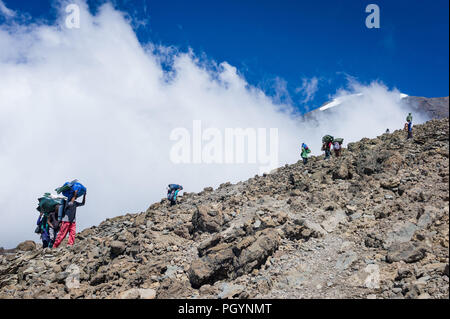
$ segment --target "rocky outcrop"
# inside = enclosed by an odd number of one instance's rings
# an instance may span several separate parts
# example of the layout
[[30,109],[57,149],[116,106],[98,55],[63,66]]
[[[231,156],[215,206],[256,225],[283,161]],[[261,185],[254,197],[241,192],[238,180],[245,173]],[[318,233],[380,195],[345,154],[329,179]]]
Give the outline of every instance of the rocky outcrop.
[[439,119],[449,117],[449,96],[445,97],[429,98],[423,97],[407,96],[403,102],[417,112],[423,112],[428,115],[429,118],[434,119]]
[[449,162],[448,119],[431,121],[414,127],[414,139],[408,140],[402,130],[349,144],[340,157],[325,161],[322,156],[312,156],[305,166],[302,161],[236,184],[223,183],[216,189],[209,187],[198,193],[184,193],[176,206],[170,206],[166,199],[152,205],[144,212],[110,218],[77,234],[74,247],[67,247],[65,241],[58,249],[43,249],[31,241],[20,244],[16,249],[0,251],[0,298],[121,298],[125,299],[196,298],[449,298]]
[[223,214],[221,208],[217,206],[213,206],[199,205],[196,210],[192,217],[192,227],[194,232],[197,231],[209,232],[212,233],[220,231],[224,221],[223,218]]
[[211,240],[204,243],[198,248],[200,257],[192,262],[188,275],[191,283],[194,288],[198,288],[204,284],[212,284],[219,280],[228,278],[233,279],[237,277],[250,272],[264,263],[267,259],[277,249],[279,242],[279,237],[277,233],[269,229],[265,229],[254,234],[241,237],[241,232],[245,232],[244,230],[236,231],[231,236],[223,237],[216,236]]
[[19,244],[16,248],[16,250],[23,251],[32,251],[36,249],[36,243],[34,241],[28,240]]

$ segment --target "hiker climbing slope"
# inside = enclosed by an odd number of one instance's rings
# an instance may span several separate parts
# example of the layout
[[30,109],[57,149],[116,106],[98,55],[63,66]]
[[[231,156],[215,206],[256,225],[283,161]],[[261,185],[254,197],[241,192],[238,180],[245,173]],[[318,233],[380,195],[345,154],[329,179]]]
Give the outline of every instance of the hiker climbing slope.
[[311,153],[311,151],[307,145],[303,143],[302,142],[301,151],[301,156],[303,160],[303,163],[306,164],[307,164],[308,156],[309,153]]
[[331,153],[331,146],[334,139],[334,137],[330,135],[325,135],[322,139],[322,150],[325,151],[325,159],[327,159],[330,157]]
[[413,137],[412,130],[413,124],[412,126],[412,121],[409,121],[406,126],[407,134],[407,139],[409,139]]
[[39,234],[42,241],[42,244],[43,248],[48,248],[51,241],[49,229],[48,220],[48,214],[41,211],[37,221],[37,228],[35,232]]
[[61,220],[61,224],[60,229],[55,242],[52,248],[56,248],[59,246],[66,236],[68,232],[69,235],[68,245],[73,245],[75,240],[76,230],[76,213],[77,207],[85,205],[86,197],[86,190],[84,193],[82,202],[80,203],[76,201],[76,192],[70,201],[68,201],[65,207]]
[[37,223],[38,227],[35,232],[40,235],[43,243],[43,248],[52,247],[54,241],[56,236],[58,225],[56,218],[58,211],[62,208],[63,204],[63,199],[49,193],[45,193],[42,197],[38,198],[39,205],[36,209],[40,214]]
[[409,122],[407,123],[412,122],[412,113],[408,113],[408,115],[406,119],[406,122]]
[[342,138],[335,138],[333,141],[333,149],[335,153],[335,156],[338,157],[340,156],[342,148],[343,140]]
[[412,125],[413,127],[412,120],[412,113],[408,113],[408,116],[406,118],[406,122],[404,126],[404,129],[407,133],[407,139],[413,138],[412,137]]
[[50,242],[48,246],[49,247],[53,247],[54,244],[59,230],[60,223],[58,220],[58,211],[59,213],[61,206],[63,209],[64,205],[65,204],[61,204],[57,206],[55,210],[49,213],[48,217],[48,221],[50,238]]
[[177,196],[180,190],[183,190],[183,188],[181,185],[175,184],[170,184],[168,185],[168,189],[167,198],[169,199],[170,203],[171,206],[175,205]]

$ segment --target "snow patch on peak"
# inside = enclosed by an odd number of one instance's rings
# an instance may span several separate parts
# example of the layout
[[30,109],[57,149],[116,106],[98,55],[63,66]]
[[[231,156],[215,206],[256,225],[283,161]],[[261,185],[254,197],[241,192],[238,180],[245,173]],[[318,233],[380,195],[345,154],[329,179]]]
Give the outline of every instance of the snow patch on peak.
[[[329,102],[326,103],[320,107],[319,108],[318,110],[323,111],[334,107],[340,105],[346,101],[347,101],[352,98],[357,96],[361,96],[364,94],[362,93],[359,93],[355,94],[351,94],[338,97]],[[408,95],[403,93],[400,93],[399,95],[401,100],[402,99],[408,97]]]

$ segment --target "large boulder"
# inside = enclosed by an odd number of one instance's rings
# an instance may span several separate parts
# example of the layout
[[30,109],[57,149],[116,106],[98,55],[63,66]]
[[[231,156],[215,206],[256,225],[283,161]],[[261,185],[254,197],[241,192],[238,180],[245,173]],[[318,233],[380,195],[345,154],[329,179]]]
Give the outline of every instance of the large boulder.
[[213,206],[199,205],[194,213],[192,217],[192,221],[193,231],[200,231],[212,233],[220,231],[222,226],[224,222],[223,214],[221,208],[218,206]]
[[16,248],[17,250],[26,251],[32,251],[36,249],[36,243],[34,241],[28,240],[19,244]]
[[350,172],[348,164],[346,162],[342,162],[333,169],[332,174],[332,178],[335,179],[351,179],[352,177],[352,173]]
[[403,261],[407,263],[411,263],[416,262],[422,259],[426,256],[426,249],[420,245],[413,243],[410,242],[406,243],[398,243],[394,244],[389,248],[388,253],[386,257],[386,261],[390,263],[395,262]]
[[124,253],[126,249],[126,245],[123,242],[119,241],[112,241],[110,244],[110,251],[112,256],[115,257],[120,255]]
[[387,233],[386,238],[384,244],[385,248],[389,248],[392,244],[405,243],[409,242],[412,238],[417,229],[416,225],[408,221],[405,222],[399,222],[393,225],[391,230]]
[[[192,287],[197,288],[205,284],[212,284],[219,280],[227,278],[233,279],[237,277],[250,272],[254,269],[260,267],[273,252],[277,249],[279,242],[279,238],[278,233],[268,228],[251,235],[240,238],[235,238],[235,241],[228,243],[219,239],[219,243],[211,247],[210,244],[217,242],[218,237],[213,241],[202,245],[201,257],[193,261],[188,271],[188,276],[191,283]],[[210,248],[205,251],[209,245]]]

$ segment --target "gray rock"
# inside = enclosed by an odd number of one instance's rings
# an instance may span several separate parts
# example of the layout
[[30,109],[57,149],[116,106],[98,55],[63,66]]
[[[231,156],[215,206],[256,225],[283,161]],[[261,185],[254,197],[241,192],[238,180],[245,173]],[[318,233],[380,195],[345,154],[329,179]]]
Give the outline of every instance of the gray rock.
[[353,251],[349,251],[339,256],[336,263],[335,268],[341,271],[346,269],[352,265],[358,258],[357,254]]
[[163,278],[174,278],[176,276],[177,272],[177,271],[182,268],[177,267],[179,266],[173,265],[175,266],[169,265],[171,266],[168,266],[163,276]]
[[223,214],[220,207],[212,205],[213,206],[199,205],[196,210],[192,217],[192,225],[194,231],[199,231],[212,233],[220,231],[221,228],[224,223]]
[[357,213],[352,213],[354,214],[350,215],[350,220],[353,221],[354,221],[361,218],[362,216],[362,214],[358,212],[355,212]]
[[36,243],[34,241],[28,240],[19,244],[16,248],[17,250],[26,251],[32,251],[36,249]]
[[218,294],[218,298],[221,299],[225,299],[232,298],[238,295],[242,292],[243,292],[245,288],[243,285],[239,285],[227,283],[223,283],[221,287],[222,291]]
[[261,222],[258,218],[258,221],[257,219],[253,225],[253,228],[256,229],[260,227],[261,226]]
[[414,234],[417,229],[416,225],[410,222],[401,222],[394,224],[391,231],[387,234],[384,246],[386,247],[384,248],[389,248],[392,244],[403,243],[409,242],[412,238]]
[[391,246],[388,251],[386,258],[387,262],[391,263],[393,262],[404,261],[410,263],[416,262],[422,259],[426,256],[426,250],[422,247],[416,244],[410,242],[406,243],[396,243]]
[[65,279],[65,287],[70,290],[71,289],[76,289],[80,287],[80,271],[79,267],[75,264],[71,264],[66,270],[67,276]]
[[112,241],[110,244],[110,251],[112,256],[115,257],[120,255],[124,253],[126,249],[126,245],[123,242],[119,241]]
[[327,233],[327,231],[325,230],[318,224],[309,220],[303,220],[302,222],[303,226],[304,226],[309,229],[321,235],[326,235]]
[[344,211],[339,210],[339,211],[334,212],[332,216],[328,217],[324,222],[322,222],[321,226],[329,233],[334,231],[340,223],[345,223],[347,220],[347,216]]

